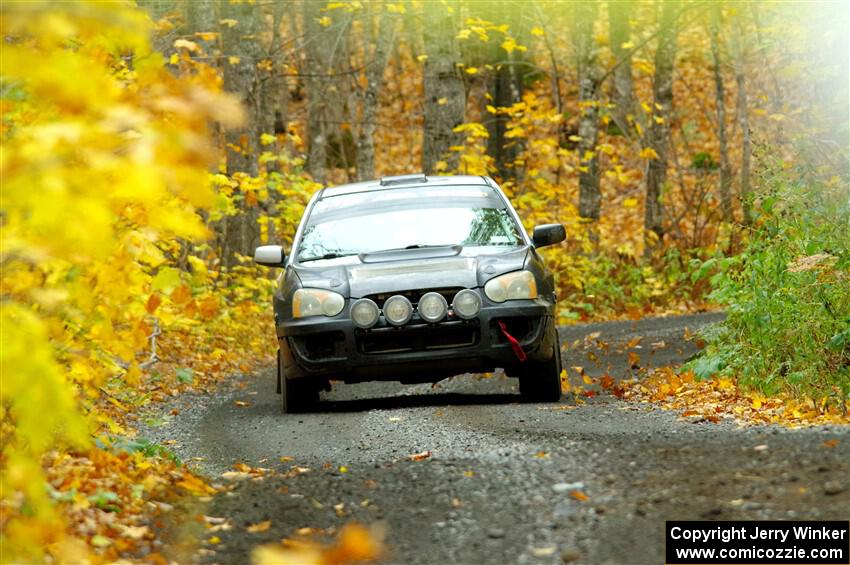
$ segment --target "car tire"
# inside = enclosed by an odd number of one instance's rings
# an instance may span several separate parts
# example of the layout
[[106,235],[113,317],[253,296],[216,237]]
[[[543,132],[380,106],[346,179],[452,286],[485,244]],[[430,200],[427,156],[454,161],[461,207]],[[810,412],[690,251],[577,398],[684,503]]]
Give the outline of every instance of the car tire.
[[550,359],[545,361],[526,361],[518,371],[520,393],[525,401],[536,402],[557,402],[561,400],[562,395],[560,377],[562,366],[559,344],[555,339],[553,354]]
[[309,412],[315,408],[319,400],[319,389],[308,379],[286,379],[284,371],[282,361],[279,362],[278,380],[281,393],[281,409],[283,413],[288,414]]

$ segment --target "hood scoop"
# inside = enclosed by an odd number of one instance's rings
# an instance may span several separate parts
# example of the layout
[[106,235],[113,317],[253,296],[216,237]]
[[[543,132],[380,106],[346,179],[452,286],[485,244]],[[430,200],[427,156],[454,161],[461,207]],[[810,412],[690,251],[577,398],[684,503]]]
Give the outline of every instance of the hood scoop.
[[418,259],[425,259],[449,257],[454,257],[459,255],[463,249],[463,245],[437,245],[431,246],[424,245],[420,246],[410,246],[406,248],[392,249],[367,253],[360,253],[358,257],[362,263],[380,263],[394,261],[406,261]]

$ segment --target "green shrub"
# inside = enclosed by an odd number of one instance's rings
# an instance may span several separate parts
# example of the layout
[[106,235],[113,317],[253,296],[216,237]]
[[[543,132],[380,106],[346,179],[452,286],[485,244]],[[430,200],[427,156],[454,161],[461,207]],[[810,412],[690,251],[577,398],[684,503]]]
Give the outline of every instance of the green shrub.
[[703,355],[689,365],[701,378],[717,373],[737,377],[740,384],[770,394],[782,391],[801,397],[828,399],[845,405],[850,394],[850,193],[847,182],[835,180],[824,184],[789,180],[787,173],[770,171],[762,179],[763,185],[755,206],[755,217],[747,245],[742,253],[734,257],[711,259],[694,272],[695,279],[713,272],[711,300],[729,305],[726,323],[704,335],[708,345]]

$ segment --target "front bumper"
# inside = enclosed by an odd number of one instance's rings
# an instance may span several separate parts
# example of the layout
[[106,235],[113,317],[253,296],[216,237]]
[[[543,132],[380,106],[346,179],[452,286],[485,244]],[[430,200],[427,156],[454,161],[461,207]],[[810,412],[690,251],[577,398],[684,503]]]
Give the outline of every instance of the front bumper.
[[536,361],[549,359],[554,349],[555,331],[553,315],[554,305],[540,298],[534,300],[519,300],[498,304],[484,304],[476,320],[449,319],[434,325],[415,320],[401,328],[380,324],[369,330],[357,329],[350,319],[315,317],[289,321],[277,326],[281,359],[287,379],[310,378],[342,380],[348,382],[376,380],[394,380],[404,382],[431,382],[464,372],[485,372],[516,365],[519,361],[510,344],[499,328],[498,322],[503,321],[511,335],[517,339],[530,360]]

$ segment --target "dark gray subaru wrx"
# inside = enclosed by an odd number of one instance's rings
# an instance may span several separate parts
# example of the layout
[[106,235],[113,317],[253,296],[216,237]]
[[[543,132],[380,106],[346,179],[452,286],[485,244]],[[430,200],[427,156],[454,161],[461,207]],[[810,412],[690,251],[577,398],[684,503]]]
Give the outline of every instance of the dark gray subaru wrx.
[[406,383],[434,382],[457,374],[505,368],[509,376],[519,378],[521,395],[532,401],[559,401],[561,360],[555,320],[556,295],[553,277],[536,249],[565,240],[565,228],[559,224],[537,226],[530,238],[510,202],[492,179],[486,177],[407,175],[322,189],[309,202],[294,239],[292,252],[287,258],[281,246],[257,247],[254,260],[263,266],[284,267],[274,295],[274,313],[278,344],[278,385],[284,412],[305,411],[316,405],[319,389],[328,388],[330,379],[348,382],[391,380]]

